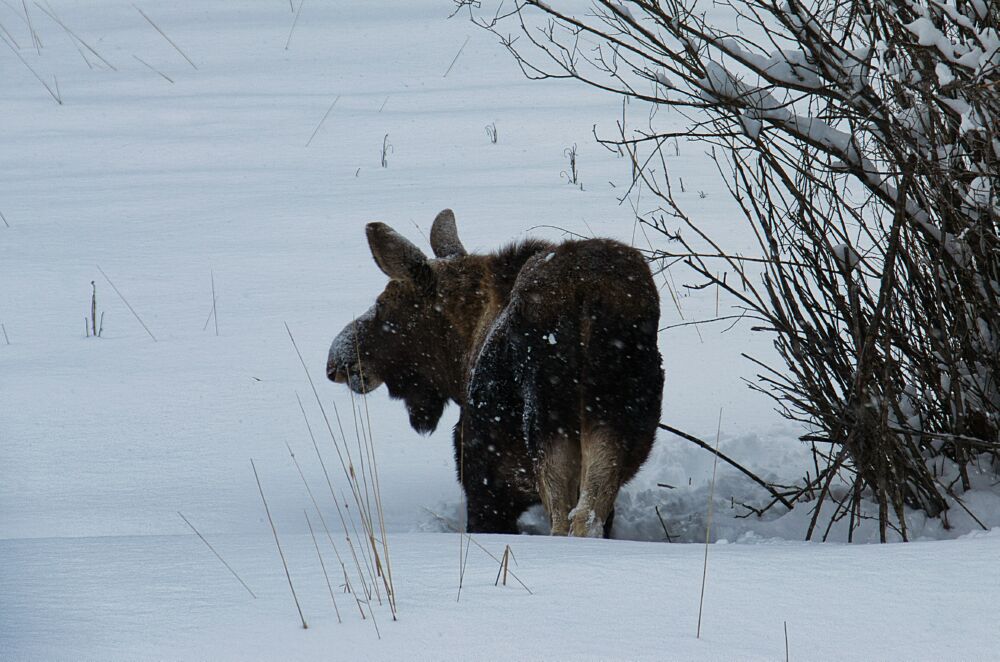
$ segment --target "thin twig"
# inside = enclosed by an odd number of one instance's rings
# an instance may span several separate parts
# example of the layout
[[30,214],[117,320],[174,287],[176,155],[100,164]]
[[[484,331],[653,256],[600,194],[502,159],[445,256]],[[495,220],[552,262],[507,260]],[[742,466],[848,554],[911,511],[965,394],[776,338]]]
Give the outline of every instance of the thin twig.
[[157,32],[196,70],[199,68],[194,63],[180,48],[180,47],[167,36],[164,31],[159,28],[146,13],[141,10],[140,8],[133,4],[132,5]]
[[339,101],[340,95],[337,95],[316,127],[304,147],[309,147],[309,146],[317,134],[338,101]]
[[5,341],[8,346],[11,344],[4,324],[0,323],[0,329],[2,329]]
[[837,273],[835,269],[820,268],[807,264],[790,260],[779,260],[772,258],[750,257],[739,255],[703,253],[695,252],[675,252],[651,248],[648,252],[643,249],[637,249],[649,255],[651,260],[695,258],[702,259],[721,259],[734,262],[744,262],[764,264],[778,264],[788,266],[814,269],[826,273]]
[[792,503],[780,494],[769,484],[752,472],[719,451],[717,447],[713,449],[710,445],[694,436],[666,424],[660,423],[657,427],[672,433],[693,443],[713,453],[720,459],[729,464],[743,473],[765,489],[780,502],[790,510],[792,509]]
[[180,511],[176,511],[181,518],[213,553],[218,559],[251,595],[255,600],[257,597],[251,589],[229,564],[225,561],[221,555]]
[[300,606],[290,575],[286,560],[281,547],[277,532],[266,501],[255,465],[251,457],[251,464],[268,519],[285,572],[297,610],[301,620],[303,629],[309,629]]
[[658,506],[654,506],[654,509],[657,515],[665,534],[666,539],[668,543],[672,543],[672,539],[668,531],[665,523],[659,510]]
[[737,315],[733,315],[710,318],[710,319],[686,321],[665,326],[657,330],[659,331],[663,331],[675,328],[693,325],[699,325],[734,319],[742,319],[748,316],[745,314],[741,314]]
[[98,264],[97,269],[108,282],[112,288],[121,299],[128,309],[142,326],[150,337],[152,338],[154,342],[158,342],[156,338],[138,314],[127,301],[118,289]]
[[0,210],[0,220],[2,220],[5,226],[9,228],[11,227],[4,214]]

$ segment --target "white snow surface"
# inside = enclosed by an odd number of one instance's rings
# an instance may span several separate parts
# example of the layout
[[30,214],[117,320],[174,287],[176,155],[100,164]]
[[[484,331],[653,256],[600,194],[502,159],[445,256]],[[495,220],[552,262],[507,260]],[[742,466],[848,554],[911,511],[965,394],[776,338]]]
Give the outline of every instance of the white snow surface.
[[[328,411],[336,401],[352,432],[350,394],[324,378],[329,344],[349,320],[368,309],[385,282],[365,244],[364,223],[384,220],[427,251],[425,235],[437,211],[453,207],[465,247],[482,252],[530,234],[557,240],[570,233],[616,237],[646,249],[654,241],[617,199],[627,189],[628,165],[590,140],[593,123],[613,132],[619,102],[570,83],[526,81],[503,48],[452,12],[448,0],[305,3],[286,51],[295,14],[280,2],[149,3],[140,6],[198,67],[190,65],[128,2],[57,0],[50,6],[83,45],[31,3],[26,3],[42,45],[37,52],[17,2],[0,6],[0,34],[18,45],[0,47],[0,214],[0,403],[0,659],[776,659],[784,655],[786,621],[792,659],[983,659],[1000,651],[995,605],[1000,583],[1000,501],[990,473],[975,474],[964,504],[992,531],[985,532],[959,507],[950,512],[951,529],[911,513],[911,544],[846,545],[846,520],[821,544],[803,543],[809,509],[745,518],[740,502],[761,506],[769,495],[724,463],[718,468],[702,637],[695,639],[703,544],[712,455],[664,432],[645,467],[617,500],[614,541],[558,539],[542,536],[476,536],[497,557],[511,544],[518,574],[531,589],[494,586],[498,564],[473,546],[459,599],[458,539],[431,511],[456,522],[463,509],[449,437],[458,412],[450,406],[436,433],[421,439],[409,428],[405,408],[379,390],[368,397],[399,604],[399,622],[377,607],[381,640],[345,594],[336,594],[344,623],[337,624],[302,512],[310,503],[284,445],[291,445],[331,522],[334,512],[295,397],[300,394],[329,466],[335,455],[284,325],[288,322]],[[745,388],[755,371],[740,353],[774,360],[768,337],[739,324],[666,327],[659,337],[667,375],[663,421],[710,440],[722,408],[721,449],[765,478],[792,483],[813,466],[799,428],[778,417],[767,399]],[[702,145],[680,142],[666,162],[685,182],[684,209],[739,253],[754,254],[753,240]],[[716,316],[716,292],[677,288],[691,277],[679,265],[663,276],[662,327]],[[249,464],[254,457],[310,628],[301,630]],[[259,596],[252,599],[177,516],[183,511]],[[104,337],[87,339],[82,332],[93,280]],[[576,143],[582,189],[564,184],[565,148]],[[157,339],[153,341],[98,270],[99,265]],[[875,526],[865,523],[855,540],[877,541]],[[500,140],[492,145],[483,128],[495,121]],[[529,528],[542,529],[537,510],[524,518]],[[657,507],[676,544],[665,544]],[[62,98],[57,104],[25,63]],[[210,317],[214,277],[218,328]],[[718,314],[736,312],[723,295]]]

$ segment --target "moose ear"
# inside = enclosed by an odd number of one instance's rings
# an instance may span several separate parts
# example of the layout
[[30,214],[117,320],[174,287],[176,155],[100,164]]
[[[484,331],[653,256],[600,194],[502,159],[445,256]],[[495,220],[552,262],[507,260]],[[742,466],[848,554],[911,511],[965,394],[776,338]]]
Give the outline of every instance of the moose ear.
[[427,258],[421,250],[386,224],[376,222],[367,224],[366,233],[371,252],[376,263],[382,271],[392,279],[403,280],[423,280],[430,271]]
[[430,241],[435,257],[442,258],[468,255],[459,238],[454,214],[451,209],[445,209],[436,216],[430,232]]

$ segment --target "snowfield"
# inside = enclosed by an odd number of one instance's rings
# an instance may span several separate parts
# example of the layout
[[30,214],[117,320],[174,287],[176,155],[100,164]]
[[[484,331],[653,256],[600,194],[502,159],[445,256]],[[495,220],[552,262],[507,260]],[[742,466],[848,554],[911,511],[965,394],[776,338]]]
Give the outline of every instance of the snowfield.
[[6,568],[16,567],[19,578],[4,577],[3,659],[94,659],[555,660],[784,660],[784,625],[787,621],[790,660],[983,660],[995,658],[998,641],[995,625],[996,561],[1000,538],[995,532],[946,543],[926,542],[886,546],[816,545],[790,542],[712,546],[701,640],[695,638],[703,546],[540,537],[482,536],[481,541],[497,555],[508,542],[518,555],[516,573],[534,593],[529,594],[509,578],[507,587],[494,587],[497,564],[477,548],[471,550],[462,595],[457,602],[457,536],[401,533],[392,539],[401,620],[390,623],[387,610],[375,612],[382,640],[343,593],[336,594],[344,623],[338,625],[309,536],[288,536],[286,550],[310,629],[302,631],[272,541],[264,536],[224,536],[216,546],[259,596],[254,601],[193,535],[0,541]]
[[[0,214],[0,463],[0,659],[783,659],[786,621],[790,659],[991,659],[1000,654],[996,603],[1000,585],[1000,498],[991,473],[978,474],[965,502],[990,532],[957,507],[950,514],[951,530],[913,515],[911,544],[846,545],[846,521],[832,530],[829,544],[803,543],[809,509],[746,518],[740,503],[765,504],[769,495],[736,471],[719,464],[701,640],[695,638],[704,547],[705,527],[712,455],[663,432],[647,465],[618,498],[614,541],[557,539],[542,536],[476,536],[497,557],[510,544],[523,583],[494,587],[498,564],[473,545],[459,596],[459,537],[448,529],[463,510],[449,439],[458,411],[449,407],[436,433],[421,439],[409,428],[404,407],[379,391],[368,396],[400,619],[375,606],[381,640],[349,594],[335,593],[344,623],[338,624],[302,511],[312,507],[285,444],[294,450],[324,509],[334,510],[295,397],[299,395],[328,462],[334,453],[284,324],[293,332],[326,407],[351,415],[347,389],[325,381],[326,349],[344,324],[367,309],[385,282],[366,249],[364,223],[383,220],[422,246],[435,213],[451,206],[467,248],[486,252],[518,237],[613,236],[645,249],[658,240],[634,225],[632,207],[617,202],[628,186],[628,163],[593,142],[593,127],[612,131],[621,104],[572,83],[526,81],[505,50],[458,15],[447,0],[304,3],[297,20],[286,2],[139,4],[183,56],[127,1],[57,0],[48,9],[67,29],[30,2],[25,5],[42,45],[36,50],[25,15],[12,3],[0,5]],[[745,388],[755,370],[740,354],[770,358],[769,340],[744,325],[671,326],[716,316],[716,292],[683,288],[689,276],[680,264],[663,276],[660,346],[665,365],[664,422],[713,441],[722,408],[721,449],[767,479],[794,481],[813,465],[799,428],[778,417],[767,399]],[[753,242],[703,145],[681,141],[667,163],[685,181],[684,207],[736,250],[752,255]],[[250,467],[256,463],[310,629],[302,631]],[[176,514],[188,517],[257,594],[253,599]],[[84,337],[94,281],[104,329],[100,339]],[[575,145],[582,189],[567,183],[568,150]],[[862,544],[878,539],[874,525],[855,533]],[[103,275],[103,271],[149,330],[143,328]]]

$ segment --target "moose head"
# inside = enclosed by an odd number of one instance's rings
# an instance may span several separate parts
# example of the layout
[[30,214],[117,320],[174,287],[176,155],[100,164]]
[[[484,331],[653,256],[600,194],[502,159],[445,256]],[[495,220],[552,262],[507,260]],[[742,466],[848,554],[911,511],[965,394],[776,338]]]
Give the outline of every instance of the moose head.
[[471,342],[469,328],[482,304],[480,289],[482,266],[476,256],[469,256],[459,240],[454,213],[446,208],[435,217],[430,234],[430,242],[435,258],[429,258],[416,246],[386,224],[370,222],[366,227],[366,235],[375,263],[391,279],[372,307],[359,317],[346,325],[330,346],[327,368],[328,379],[346,384],[356,393],[367,393],[385,384],[391,397],[404,399],[412,427],[420,433],[429,433],[436,428],[448,400],[460,402],[464,399],[463,369]]

